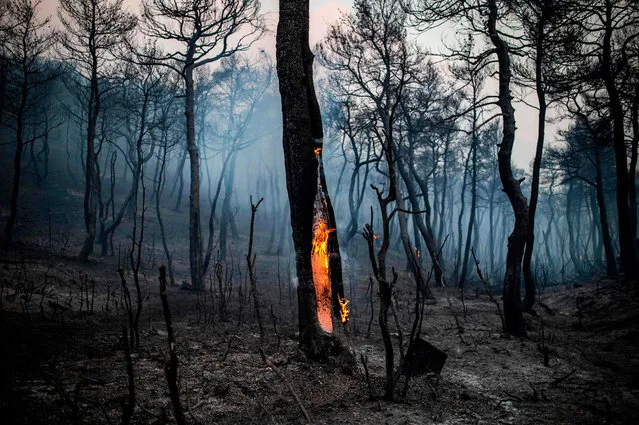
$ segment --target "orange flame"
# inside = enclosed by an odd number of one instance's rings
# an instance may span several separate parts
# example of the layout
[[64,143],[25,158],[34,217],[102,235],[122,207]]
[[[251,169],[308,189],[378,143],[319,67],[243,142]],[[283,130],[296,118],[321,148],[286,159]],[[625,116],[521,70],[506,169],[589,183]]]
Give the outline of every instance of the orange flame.
[[350,312],[347,307],[347,305],[349,302],[346,298],[340,297],[338,297],[339,302],[340,306],[340,314],[342,323],[346,323],[348,320]]
[[421,251],[418,247],[414,247],[418,259],[421,258]]
[[318,147],[314,149],[314,153],[317,155],[320,155],[318,154],[322,151],[322,147]]
[[331,312],[331,304],[332,294],[329,273],[328,238],[330,233],[336,229],[329,229],[325,220],[319,219],[315,224],[313,231],[313,244],[311,258],[312,271],[317,303],[317,312],[318,320],[322,329],[326,332],[332,332],[333,328]]

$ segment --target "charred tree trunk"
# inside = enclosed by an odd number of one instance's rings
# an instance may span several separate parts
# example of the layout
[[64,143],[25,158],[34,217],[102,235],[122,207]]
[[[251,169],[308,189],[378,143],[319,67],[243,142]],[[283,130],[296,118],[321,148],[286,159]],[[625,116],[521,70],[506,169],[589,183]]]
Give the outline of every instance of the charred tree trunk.
[[[446,195],[448,190],[448,158],[450,147],[450,134],[447,134],[445,140],[444,151],[443,156],[442,179],[442,184],[440,206],[440,222],[436,240],[441,242],[443,239],[443,233],[446,221],[445,216]],[[448,220],[449,224],[452,220]]]
[[[475,225],[475,220],[477,204],[477,153],[478,145],[477,130],[478,116],[477,107],[473,107],[472,133],[471,150],[469,156],[472,160],[471,185],[471,200],[470,215],[467,229],[466,240],[461,268],[461,272],[459,276],[458,286],[463,289],[467,275],[470,249],[471,242]],[[476,81],[473,75],[472,83],[473,91],[473,105],[477,105],[478,90]]]
[[514,335],[521,335],[525,334],[523,323],[521,300],[520,296],[521,274],[521,264],[528,232],[529,216],[527,201],[521,190],[521,180],[515,179],[512,170],[511,161],[512,151],[515,139],[516,125],[510,85],[512,74],[509,47],[499,34],[496,27],[498,14],[497,0],[489,0],[488,33],[497,53],[499,76],[499,86],[498,103],[502,113],[503,127],[502,139],[498,153],[498,160],[500,176],[504,191],[508,197],[514,213],[515,221],[513,230],[508,239],[508,244],[503,294],[504,313],[507,332]]
[[[311,258],[313,243],[315,203],[319,191],[323,191],[329,221],[328,226],[334,228],[335,224],[334,214],[326,188],[326,183],[321,172],[321,150],[318,156],[314,150],[322,147],[323,137],[322,121],[313,83],[313,55],[309,47],[309,0],[281,0],[276,38],[277,58],[277,70],[283,117],[283,142],[287,188],[289,198],[293,238],[296,254],[296,266],[298,281],[298,316],[300,348],[311,357],[326,357],[334,348],[336,340],[320,328],[317,312],[318,303],[315,291]],[[341,261],[336,230],[329,234],[328,248],[329,262],[328,269],[335,296],[343,295],[341,276]]]
[[634,97],[633,97],[631,117],[632,123],[632,129],[633,135],[631,145],[631,155],[629,167],[628,182],[628,189],[630,209],[630,213],[632,228],[632,235],[634,240],[637,241],[637,200],[636,187],[637,167],[639,151],[639,82],[634,87]]
[[231,230],[232,235],[233,233],[234,220],[231,208],[231,200],[233,188],[233,182],[235,170],[236,153],[231,153],[230,158],[229,168],[227,173],[224,177],[224,182],[225,192],[222,207],[222,213],[220,221],[220,235],[219,239],[220,253],[220,260],[222,261],[226,260],[227,250],[227,238],[229,227]]
[[462,226],[464,210],[465,210],[465,193],[467,181],[469,165],[471,157],[471,153],[470,150],[466,159],[464,167],[464,172],[461,187],[461,201],[459,213],[457,223],[457,251],[455,259],[455,270],[454,274],[458,284],[460,280],[460,270],[462,258],[463,234]]
[[[191,284],[194,289],[200,289],[203,287],[202,278],[202,247],[200,213],[200,174],[199,153],[195,135],[194,98],[194,88],[193,69],[192,65],[187,65],[185,70],[186,100],[185,98],[186,108],[185,112],[187,128],[187,149],[189,154],[190,166],[189,216],[189,258],[190,264]],[[192,58],[188,58],[187,62],[192,61]]]
[[614,66],[614,59],[612,58],[613,30],[612,24],[613,20],[613,6],[614,0],[606,0],[605,7],[605,12],[602,60],[601,70],[608,95],[613,126],[613,144],[615,155],[617,186],[616,196],[618,217],[618,229],[621,263],[625,280],[632,281],[637,278],[637,252],[635,236],[633,234],[633,221],[630,214],[629,197],[630,192],[627,163],[628,162],[624,127],[624,111],[615,79]]
[[600,215],[597,203],[597,193],[596,188],[592,188],[596,190],[588,191],[590,206],[589,210],[592,218],[591,223],[591,231],[593,242],[593,252],[595,263],[598,265],[602,264],[603,248],[602,233]]
[[13,241],[14,226],[16,221],[19,195],[22,163],[22,157],[24,146],[24,120],[29,87],[28,74],[28,65],[25,57],[22,62],[22,79],[20,89],[20,98],[17,112],[16,135],[16,151],[14,155],[14,172],[12,186],[10,205],[10,213],[5,228],[5,242],[8,244]]
[[209,231],[206,254],[205,255],[202,272],[204,274],[207,272],[213,252],[215,228],[215,216],[220,193],[225,174],[226,168],[234,151],[230,151],[225,158],[219,177],[214,196],[211,202],[211,208],[209,218]]
[[612,278],[616,278],[617,274],[616,263],[609,227],[607,210],[605,200],[603,188],[603,182],[601,166],[601,155],[599,146],[595,146],[595,158],[596,180],[595,188],[596,190],[597,203],[599,208],[599,215],[601,231],[606,261],[606,272],[608,277]]
[[[85,173],[84,214],[85,227],[87,232],[82,248],[78,257],[82,261],[86,261],[93,251],[96,234],[97,211],[96,174],[95,164],[96,158],[95,145],[97,121],[101,103],[98,79],[98,58],[95,46],[95,42],[92,42],[90,50],[91,60],[90,93],[88,105],[87,135],[86,144],[86,160],[84,169]],[[95,41],[96,34],[92,31],[89,37]]]
[[545,36],[545,25],[548,18],[548,7],[543,7],[537,27],[537,36],[535,42],[535,84],[537,97],[539,106],[538,121],[538,129],[536,150],[533,165],[533,169],[529,210],[529,220],[527,237],[523,261],[523,273],[525,285],[525,294],[522,307],[523,311],[531,311],[535,301],[535,283],[531,266],[535,240],[535,215],[537,207],[539,192],[540,171],[545,137],[545,126],[547,106],[543,77],[544,50]]
[[569,236],[569,254],[575,273],[581,275],[582,273],[581,265],[577,254],[578,250],[573,221],[574,209],[573,202],[575,197],[574,194],[574,186],[572,182],[570,182],[566,197],[566,219]]
[[160,230],[160,233],[167,262],[167,267],[169,275],[171,286],[176,286],[173,269],[172,256],[167,242],[164,224],[161,214],[161,200],[163,188],[163,180],[164,178],[166,165],[167,147],[168,142],[165,140],[161,159],[157,158],[160,165],[160,167],[158,174],[157,186],[155,191],[156,195],[155,202],[156,200],[156,214]]

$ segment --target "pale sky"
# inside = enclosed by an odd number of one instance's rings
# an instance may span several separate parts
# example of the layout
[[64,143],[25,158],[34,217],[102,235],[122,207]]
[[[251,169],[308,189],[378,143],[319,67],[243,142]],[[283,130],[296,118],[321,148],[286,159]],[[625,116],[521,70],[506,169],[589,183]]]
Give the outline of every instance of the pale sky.
[[[529,165],[534,157],[537,133],[537,111],[521,103],[515,105],[516,110],[517,132],[513,155],[513,162],[521,168],[529,170]],[[325,34],[329,25],[337,20],[341,13],[351,11],[353,0],[311,0],[310,23],[310,38],[311,46],[320,41]],[[255,45],[254,49],[264,49],[274,57],[275,49],[275,29],[277,21],[278,0],[262,0],[262,11],[267,14],[267,18],[272,31]],[[451,34],[434,32],[424,37],[420,37],[420,41],[431,51],[435,52],[441,49],[441,38]],[[41,6],[41,13],[45,15],[52,15],[54,24],[57,24],[56,12],[58,5],[58,0],[43,0]],[[550,143],[556,138],[557,125],[547,125],[546,142]],[[125,6],[132,12],[139,12],[141,0],[125,0]],[[528,96],[528,102],[535,104],[535,96]],[[496,90],[496,84],[489,84],[488,87]]]

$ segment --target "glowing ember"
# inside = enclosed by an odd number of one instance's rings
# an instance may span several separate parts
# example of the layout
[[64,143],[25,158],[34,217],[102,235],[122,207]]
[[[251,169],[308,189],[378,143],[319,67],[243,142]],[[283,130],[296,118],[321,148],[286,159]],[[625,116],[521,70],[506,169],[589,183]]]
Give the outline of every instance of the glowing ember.
[[339,297],[340,311],[341,319],[342,323],[346,323],[348,319],[350,312],[347,307],[347,304],[350,302],[345,298]]
[[325,220],[320,218],[314,223],[313,232],[313,246],[311,255],[311,259],[313,278],[317,302],[317,314],[320,325],[325,332],[332,333],[333,327],[331,313],[331,302],[332,296],[329,272],[328,241],[329,233],[336,229],[329,229]]
[[320,147],[318,147],[314,149],[315,154],[318,155],[322,150],[322,148]]

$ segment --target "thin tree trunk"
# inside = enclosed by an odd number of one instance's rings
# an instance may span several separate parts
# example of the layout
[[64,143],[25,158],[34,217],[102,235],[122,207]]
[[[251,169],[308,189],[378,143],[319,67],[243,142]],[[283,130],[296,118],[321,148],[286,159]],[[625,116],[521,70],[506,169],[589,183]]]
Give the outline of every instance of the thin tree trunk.
[[462,259],[463,233],[462,226],[463,216],[465,208],[465,191],[467,180],[469,164],[471,157],[472,152],[470,150],[465,162],[464,171],[461,188],[461,194],[460,198],[461,202],[460,207],[457,223],[457,251],[455,259],[455,270],[454,274],[457,280],[458,285],[459,284],[460,270]]
[[[471,150],[470,154],[472,158],[471,192],[471,206],[463,258],[461,268],[461,273],[459,276],[458,287],[463,288],[466,280],[471,242],[473,234],[473,229],[475,225],[475,219],[477,203],[477,151],[478,147],[477,130],[477,123],[478,119],[477,112],[477,107],[473,108],[472,135]],[[476,105],[477,101],[477,89],[475,84],[473,84],[473,104]]]
[[188,151],[188,149],[184,149],[176,172],[176,176],[177,178],[174,182],[173,187],[171,191],[172,196],[177,186],[178,188],[178,192],[176,202],[174,209],[177,213],[180,209],[182,200],[184,185],[184,174],[183,170],[185,165]]
[[573,205],[574,191],[574,185],[570,181],[568,190],[566,196],[566,220],[568,229],[569,237],[569,255],[576,274],[581,274],[581,266],[579,260],[577,256],[578,247],[576,241],[573,222],[574,209]]
[[[96,175],[95,163],[96,159],[95,146],[96,130],[98,115],[100,111],[100,94],[99,90],[97,69],[98,63],[97,53],[94,46],[90,48],[91,60],[91,75],[90,82],[91,86],[88,107],[86,155],[86,161],[84,169],[85,173],[84,214],[85,225],[87,233],[82,248],[78,257],[82,261],[86,261],[93,251],[96,234],[96,223],[97,219],[96,212],[97,208]],[[90,35],[90,40],[95,40],[96,35],[92,32]]]
[[167,142],[165,141],[162,158],[159,162],[160,164],[160,169],[158,173],[158,181],[156,191],[156,214],[158,221],[163,247],[165,253],[171,286],[176,286],[173,269],[172,256],[167,242],[164,224],[161,214],[161,198],[163,186],[162,185],[165,172],[167,149]]
[[26,61],[22,61],[22,82],[20,92],[20,99],[17,112],[16,135],[16,151],[14,155],[14,172],[12,186],[10,205],[10,213],[5,228],[5,241],[8,245],[13,241],[15,221],[16,222],[20,185],[22,161],[22,157],[24,146],[24,118],[28,93],[28,69]]
[[601,162],[600,147],[596,145],[595,150],[596,187],[597,203],[599,207],[599,216],[605,255],[606,259],[606,272],[608,277],[613,278],[617,277],[616,263],[612,241],[610,235],[607,213],[603,188],[603,181],[601,167]]
[[196,143],[195,134],[194,105],[194,92],[193,69],[191,65],[187,65],[185,71],[186,93],[186,113],[185,111],[187,126],[187,149],[189,154],[190,166],[189,219],[189,253],[191,284],[194,289],[199,289],[203,288],[202,277],[202,247],[200,213],[200,168],[198,147]]

